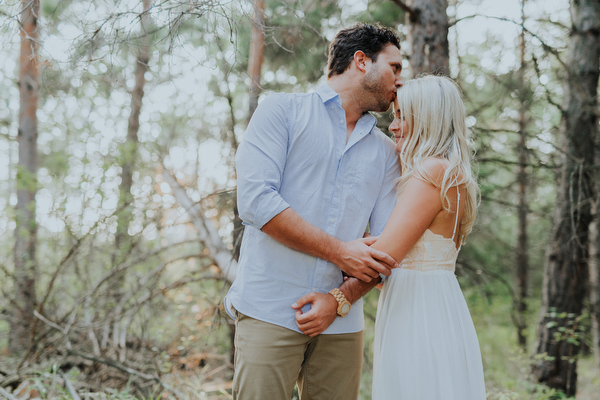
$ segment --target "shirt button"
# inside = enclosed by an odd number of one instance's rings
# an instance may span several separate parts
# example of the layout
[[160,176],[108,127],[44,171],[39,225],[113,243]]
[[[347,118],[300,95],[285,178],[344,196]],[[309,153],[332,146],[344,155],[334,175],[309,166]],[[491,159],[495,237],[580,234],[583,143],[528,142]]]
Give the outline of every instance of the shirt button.
[[340,187],[342,186],[338,185],[335,187],[339,190],[342,188]]
[[335,221],[332,217],[329,221],[332,225]]
[[340,124],[343,124],[345,122],[342,120],[340,120]]

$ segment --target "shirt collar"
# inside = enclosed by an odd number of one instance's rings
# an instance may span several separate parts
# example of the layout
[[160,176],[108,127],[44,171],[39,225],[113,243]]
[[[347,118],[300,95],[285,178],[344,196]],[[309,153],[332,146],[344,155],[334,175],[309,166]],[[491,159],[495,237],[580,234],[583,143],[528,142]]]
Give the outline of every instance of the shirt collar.
[[[333,90],[328,84],[324,84],[317,88],[316,92],[320,97],[324,104],[331,100],[335,100],[338,105],[341,106],[341,99],[338,93]],[[364,113],[356,124],[360,127],[359,129],[368,134],[370,134],[376,125],[377,120],[374,116],[369,113]]]
[[364,113],[361,117],[357,123],[358,124],[356,125],[361,124],[361,128],[365,130],[366,132],[370,134],[376,126],[377,120],[373,115],[369,113]]
[[320,97],[322,99],[323,103],[326,103],[331,100],[335,98],[336,98],[340,99],[337,101],[341,103],[341,99],[339,98],[339,94],[332,89],[328,84],[324,84],[324,85],[319,86],[316,92]]

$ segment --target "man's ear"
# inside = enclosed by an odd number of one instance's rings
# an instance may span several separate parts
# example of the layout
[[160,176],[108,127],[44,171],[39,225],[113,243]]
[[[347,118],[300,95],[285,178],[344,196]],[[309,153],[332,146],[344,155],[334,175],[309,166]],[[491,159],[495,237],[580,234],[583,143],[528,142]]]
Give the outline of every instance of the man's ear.
[[370,58],[366,56],[364,52],[359,50],[355,52],[353,57],[353,61],[358,70],[359,70],[364,73],[372,62]]

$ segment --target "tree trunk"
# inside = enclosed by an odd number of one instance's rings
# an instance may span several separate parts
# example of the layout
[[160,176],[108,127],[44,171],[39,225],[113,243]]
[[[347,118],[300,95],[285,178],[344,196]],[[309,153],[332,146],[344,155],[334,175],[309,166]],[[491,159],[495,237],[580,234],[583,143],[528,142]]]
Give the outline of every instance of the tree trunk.
[[[600,370],[600,183],[598,178],[596,178],[595,199],[592,208],[593,219],[590,225],[589,238],[589,263],[588,261],[590,280],[590,306],[592,326],[591,325],[593,345],[592,346],[594,351],[595,359]],[[596,144],[595,165],[600,165],[600,141],[597,137]]]
[[[600,176],[596,174],[594,200],[592,204],[592,221],[590,225],[589,236],[589,259],[588,263],[590,278],[590,301],[592,341],[592,345],[597,365],[600,370]],[[595,143],[595,167],[600,166],[600,134],[597,133]]]
[[137,157],[138,139],[138,134],[140,123],[140,116],[145,84],[145,74],[148,69],[151,45],[148,31],[152,22],[150,16],[151,0],[142,0],[143,6],[143,11],[140,15],[140,21],[141,27],[139,49],[136,57],[135,76],[135,84],[132,93],[131,105],[126,142],[121,148],[121,162],[122,172],[120,186],[120,194],[117,213],[117,230],[115,238],[117,253],[126,254],[130,246],[128,239],[128,228],[132,218],[132,208],[133,196],[131,192],[135,162]]
[[254,0],[254,14],[252,23],[251,44],[250,42],[249,58],[248,73],[251,79],[250,86],[250,94],[249,109],[247,121],[249,122],[258,104],[258,99],[261,89],[260,85],[261,71],[264,56],[265,38],[264,26],[265,22],[265,0]]
[[[131,249],[131,242],[128,238],[128,228],[132,218],[132,211],[133,195],[131,191],[133,183],[133,176],[138,150],[138,134],[140,123],[140,116],[146,80],[144,75],[148,69],[151,44],[149,36],[149,31],[152,21],[150,15],[150,9],[152,5],[152,0],[142,0],[143,10],[140,16],[140,39],[138,52],[136,56],[135,77],[135,84],[132,92],[131,107],[128,123],[127,140],[121,148],[121,161],[122,173],[119,188],[119,200],[117,212],[117,231],[115,236],[116,252],[112,260],[115,264],[125,258]],[[119,358],[122,362],[126,357],[126,339],[128,323],[123,318],[120,312],[115,312],[112,330],[112,344],[115,351],[120,352]],[[123,306],[119,293],[115,292],[116,310],[120,310]],[[105,338],[109,337],[105,333]],[[106,340],[102,340],[105,345]],[[124,283],[120,280],[119,284]]]
[[517,329],[518,342],[522,349],[526,350],[527,343],[526,332],[526,320],[525,315],[527,308],[528,286],[528,273],[529,269],[528,260],[528,253],[527,216],[528,212],[527,195],[527,183],[528,179],[526,167],[527,167],[527,121],[526,117],[527,107],[527,92],[525,89],[525,71],[526,67],[525,56],[525,35],[524,24],[525,20],[524,9],[525,0],[522,0],[521,4],[522,20],[522,29],[520,35],[520,66],[518,74],[518,80],[521,89],[519,93],[520,100],[519,117],[519,126],[520,140],[518,149],[519,159],[519,170],[517,178],[518,186],[518,231],[516,247],[516,284],[517,288],[516,292],[518,301],[516,307],[518,324]]
[[449,26],[447,14],[447,0],[411,0],[407,6],[412,10],[407,13],[407,22],[410,26],[409,31],[408,38],[411,45],[410,64],[411,73],[413,77],[426,73],[430,73],[449,76],[449,54],[448,31]]
[[577,358],[581,347],[579,319],[588,287],[588,246],[594,178],[594,148],[597,132],[597,90],[599,74],[600,48],[598,38],[598,22],[600,18],[600,0],[572,0],[571,5],[572,27],[566,65],[567,78],[565,82],[559,145],[565,151],[562,155],[562,165],[558,178],[556,206],[553,221],[553,229],[545,268],[541,312],[539,321],[536,354],[543,356],[532,368],[538,381],[565,392],[569,396],[575,396],[577,380]]
[[19,78],[20,102],[18,140],[19,146],[19,157],[17,169],[17,196],[16,217],[14,289],[15,293],[15,305],[10,322],[9,347],[12,352],[19,353],[28,348],[32,341],[33,315],[36,305],[35,283],[36,275],[36,241],[37,231],[35,198],[37,187],[37,170],[38,166],[37,147],[37,110],[39,94],[39,73],[38,69],[39,57],[39,20],[40,0],[23,0],[21,18],[21,41]]

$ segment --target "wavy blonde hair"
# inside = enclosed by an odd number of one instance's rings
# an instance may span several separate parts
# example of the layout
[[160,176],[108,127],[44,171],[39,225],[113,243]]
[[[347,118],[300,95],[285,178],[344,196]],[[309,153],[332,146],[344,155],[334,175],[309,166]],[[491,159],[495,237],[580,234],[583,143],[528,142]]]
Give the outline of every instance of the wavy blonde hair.
[[[399,194],[403,191],[410,178],[415,175],[439,188],[442,204],[445,210],[450,212],[449,187],[464,185],[466,190],[465,208],[459,231],[461,244],[471,230],[475,219],[479,196],[479,188],[471,168],[471,161],[473,154],[469,147],[469,131],[466,125],[465,109],[460,90],[454,81],[446,77],[429,75],[420,77],[407,82],[398,91],[399,117],[407,121],[409,136],[403,144],[400,155],[403,174],[398,181]],[[434,180],[423,166],[423,161],[429,158],[439,158],[449,162],[441,182]]]

